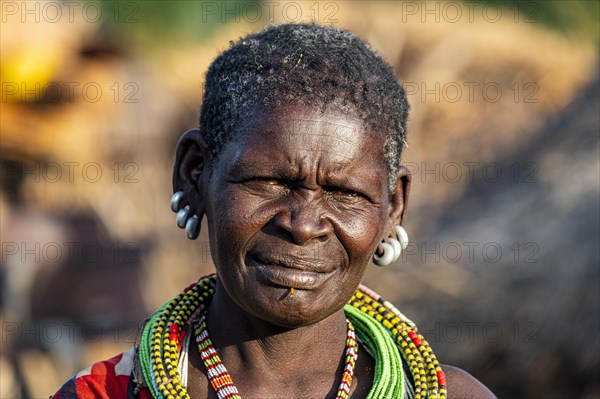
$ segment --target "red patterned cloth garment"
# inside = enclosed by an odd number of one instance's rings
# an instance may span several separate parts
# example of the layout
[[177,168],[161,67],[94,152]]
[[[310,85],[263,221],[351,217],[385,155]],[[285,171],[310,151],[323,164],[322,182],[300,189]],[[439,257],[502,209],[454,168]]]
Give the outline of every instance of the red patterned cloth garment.
[[152,399],[150,392],[146,387],[143,387],[136,393],[136,384],[133,374],[135,352],[134,347],[128,351],[118,355],[110,359],[96,363],[89,367],[81,371],[63,385],[60,389],[51,399]]

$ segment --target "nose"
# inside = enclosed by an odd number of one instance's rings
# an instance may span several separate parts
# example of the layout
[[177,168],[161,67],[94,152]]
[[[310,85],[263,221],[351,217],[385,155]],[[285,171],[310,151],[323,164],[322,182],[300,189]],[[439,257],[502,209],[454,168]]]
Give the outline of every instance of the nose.
[[286,231],[297,245],[303,246],[315,241],[325,241],[333,230],[332,226],[326,215],[326,211],[322,203],[323,199],[317,198],[309,198],[299,195],[295,195],[293,199],[286,209],[281,210],[275,217],[275,224],[281,229]]

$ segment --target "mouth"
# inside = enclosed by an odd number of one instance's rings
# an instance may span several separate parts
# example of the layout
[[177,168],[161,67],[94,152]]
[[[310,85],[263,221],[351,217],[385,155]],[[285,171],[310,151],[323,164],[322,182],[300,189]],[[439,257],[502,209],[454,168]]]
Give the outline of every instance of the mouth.
[[313,290],[319,287],[328,279],[332,276],[334,269],[330,264],[326,264],[320,260],[316,260],[286,256],[279,256],[275,257],[251,255],[248,265],[256,269],[259,278],[266,284],[299,290]]

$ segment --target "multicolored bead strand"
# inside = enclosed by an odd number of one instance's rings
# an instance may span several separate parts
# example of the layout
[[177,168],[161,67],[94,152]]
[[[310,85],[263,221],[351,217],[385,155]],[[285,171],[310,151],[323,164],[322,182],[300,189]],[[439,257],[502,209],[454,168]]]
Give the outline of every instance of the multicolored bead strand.
[[350,391],[356,362],[358,357],[358,347],[355,330],[350,320],[347,320],[347,332],[345,365],[341,383],[336,396],[336,399],[348,399],[350,395]]
[[210,339],[206,325],[206,317],[203,313],[196,328],[196,342],[204,365],[206,369],[208,378],[219,399],[242,399],[236,387],[233,383],[232,379],[220,358]]
[[[209,380],[219,399],[241,399],[239,392],[233,382],[231,377],[220,358],[210,339],[206,325],[206,316],[202,315],[196,328],[196,340],[202,360],[206,369]],[[356,362],[358,355],[358,350],[355,332],[351,322],[347,320],[347,333],[344,370],[342,379],[335,399],[348,399]]]

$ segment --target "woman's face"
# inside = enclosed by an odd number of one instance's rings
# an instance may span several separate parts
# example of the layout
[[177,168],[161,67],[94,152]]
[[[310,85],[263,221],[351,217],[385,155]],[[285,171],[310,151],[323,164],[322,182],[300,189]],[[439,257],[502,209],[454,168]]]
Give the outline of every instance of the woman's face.
[[242,124],[240,136],[224,148],[214,165],[205,198],[212,256],[221,282],[232,299],[248,313],[277,325],[291,327],[313,324],[336,312],[349,300],[363,276],[375,249],[381,238],[389,215],[387,175],[383,154],[383,139],[379,133],[368,131],[358,119],[334,110],[321,112],[311,107],[279,107],[276,112],[257,112]]

